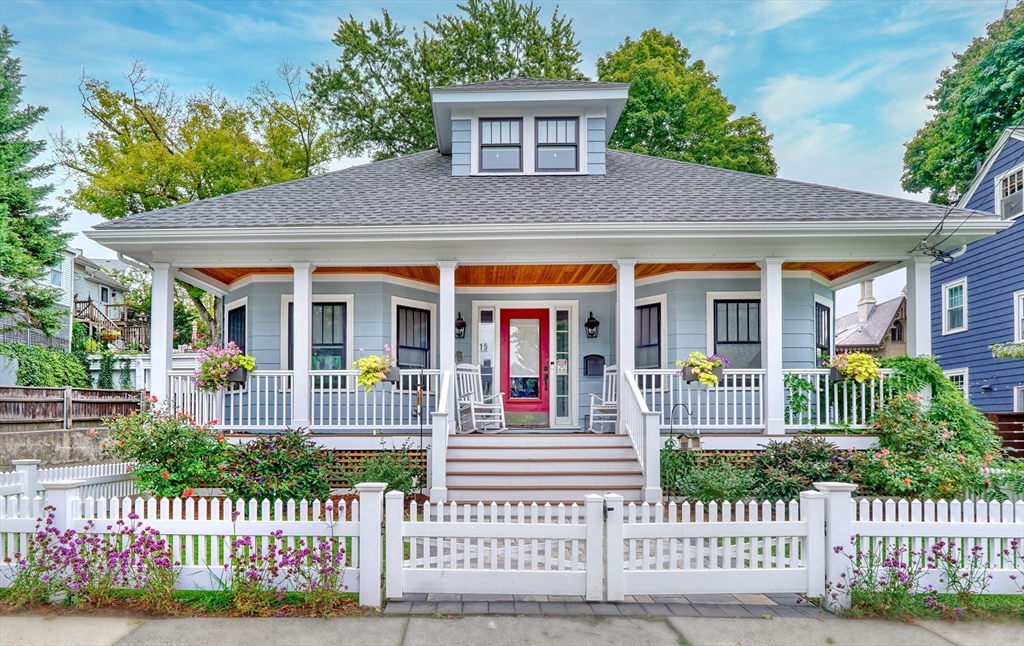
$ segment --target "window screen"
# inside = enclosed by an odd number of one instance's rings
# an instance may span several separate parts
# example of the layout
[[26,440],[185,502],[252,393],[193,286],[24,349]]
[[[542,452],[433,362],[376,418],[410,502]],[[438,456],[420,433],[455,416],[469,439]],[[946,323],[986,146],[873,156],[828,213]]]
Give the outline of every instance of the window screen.
[[246,330],[246,306],[243,305],[230,310],[228,313],[227,330],[227,340],[229,343],[233,342],[243,353],[245,352]]
[[729,359],[731,368],[738,369],[761,368],[761,353],[759,300],[715,300],[714,305],[714,352]]
[[635,307],[635,368],[640,369],[656,369],[661,368],[661,303],[647,305]]
[[398,366],[402,368],[428,368],[430,352],[430,312],[427,310],[403,306],[397,306],[397,337],[396,341]]

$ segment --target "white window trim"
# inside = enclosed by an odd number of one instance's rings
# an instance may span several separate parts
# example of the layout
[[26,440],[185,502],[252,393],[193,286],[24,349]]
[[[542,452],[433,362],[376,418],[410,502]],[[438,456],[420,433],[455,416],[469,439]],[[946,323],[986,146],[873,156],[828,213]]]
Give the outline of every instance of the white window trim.
[[1024,342],[1024,289],[1014,293],[1013,297],[1014,299],[1014,342],[1019,343]]
[[[942,318],[942,335],[948,335],[963,332],[968,329],[968,286],[967,277],[963,277],[943,284],[941,288],[942,304],[941,314]],[[957,286],[963,286],[963,326],[956,328],[948,328],[948,290]]]
[[659,325],[660,335],[659,342],[660,348],[659,359],[660,369],[666,369],[670,368],[668,363],[667,304],[667,294],[656,295],[634,299],[634,308],[655,304],[659,304],[660,318]]
[[[836,335],[835,324],[836,313],[835,312],[834,301],[816,293],[814,295],[814,305],[820,304],[829,308],[830,318],[830,329],[829,352],[830,356],[835,354],[835,339]],[[816,310],[814,313],[814,328],[812,332],[812,348],[815,352],[818,350],[816,334],[817,334],[816,323]],[[815,356],[815,364],[819,358]]]
[[[714,302],[717,300],[757,300],[762,301],[762,307],[764,300],[760,291],[708,291],[706,295],[706,354],[710,355],[714,353],[715,338],[714,321]],[[763,320],[758,324],[763,328]],[[759,306],[759,313],[763,311]]]
[[[64,275],[62,267],[50,267],[49,285],[56,287],[63,287],[63,277]],[[54,278],[55,274],[60,278],[59,282],[54,282]]]
[[245,307],[245,341],[247,353],[249,349],[249,339],[250,335],[249,320],[249,310],[247,306],[247,297],[241,297],[225,305],[224,312],[224,320],[221,343],[222,347],[226,347],[228,340],[228,326],[229,314],[231,311],[240,307]]
[[427,369],[433,369],[437,363],[436,355],[438,347],[437,305],[433,303],[400,297],[391,296],[391,346],[396,356],[398,347],[397,340],[397,308],[401,306],[429,311],[430,335],[431,346],[428,355],[428,364]]
[[[526,109],[490,109],[478,110],[471,114],[453,112],[452,119],[471,119],[471,176],[572,175],[589,175],[587,163],[588,146],[586,132],[586,121],[588,117],[607,117],[603,114],[590,113],[585,110],[554,110],[543,107]],[[565,172],[537,171],[535,166],[536,156],[536,118],[576,118],[578,122],[577,144],[578,148],[578,171]],[[480,119],[515,118],[523,120],[522,135],[522,170],[518,172],[494,172],[480,170]]]
[[[99,286],[99,301],[104,304],[108,304],[112,302],[112,293],[109,287],[103,286]],[[103,299],[104,290],[106,290],[107,296],[106,300]]]
[[[994,212],[998,215],[1002,217],[1001,206],[1002,202],[1001,189],[1001,183],[1003,179],[1019,171],[1024,170],[1024,163],[1021,163],[995,177],[993,181]],[[1010,219],[1015,219],[1022,216],[1019,214]]]
[[[350,294],[313,294],[311,303],[325,302],[346,303],[346,356],[343,364],[348,370],[352,363],[355,351],[354,344],[354,296]],[[281,352],[279,363],[281,370],[287,370],[288,344],[288,304],[294,301],[294,294],[281,294],[280,347]],[[354,380],[351,387],[354,388]]]
[[967,367],[945,370],[942,372],[948,378],[959,376],[963,378],[963,393],[965,398],[969,401],[970,397],[969,378],[969,368]]
[[1014,386],[1014,400],[1013,404],[1014,408],[1014,412],[1024,412],[1024,385]]

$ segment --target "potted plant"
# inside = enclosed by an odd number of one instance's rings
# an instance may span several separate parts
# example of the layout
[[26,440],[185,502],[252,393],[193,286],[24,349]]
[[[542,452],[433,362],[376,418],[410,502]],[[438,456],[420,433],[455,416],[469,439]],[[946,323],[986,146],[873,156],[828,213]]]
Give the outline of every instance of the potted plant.
[[120,331],[116,329],[102,329],[99,335],[101,340],[106,341],[111,341],[119,339],[121,335]]
[[198,361],[198,366],[193,378],[198,389],[207,392],[214,392],[230,383],[246,383],[249,371],[255,370],[256,361],[253,357],[243,354],[235,343],[231,342],[224,348],[215,346],[202,350]]
[[352,369],[360,371],[357,377],[357,384],[363,386],[366,392],[372,390],[375,385],[382,381],[397,382],[400,378],[400,371],[397,365],[397,357],[393,354],[389,345],[385,343],[383,355],[371,355],[355,360],[352,365]]
[[724,375],[724,369],[728,368],[730,364],[729,360],[717,354],[708,356],[694,350],[685,361],[677,361],[677,365],[681,366],[680,374],[687,383],[698,381],[706,386],[713,387],[717,386],[720,380]]
[[859,383],[863,383],[877,379],[880,375],[880,365],[877,359],[864,352],[844,352],[832,356],[828,363],[831,372],[830,377],[833,382],[837,382],[852,379]]

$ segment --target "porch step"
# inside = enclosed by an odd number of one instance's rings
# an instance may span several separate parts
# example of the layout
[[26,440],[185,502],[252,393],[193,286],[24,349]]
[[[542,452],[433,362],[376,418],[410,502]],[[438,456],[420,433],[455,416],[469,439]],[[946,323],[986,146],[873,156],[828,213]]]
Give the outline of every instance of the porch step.
[[582,503],[587,493],[618,493],[628,501],[642,500],[643,475],[628,436],[613,435],[550,433],[503,433],[490,435],[450,436],[446,462],[448,497],[449,501],[524,502]]

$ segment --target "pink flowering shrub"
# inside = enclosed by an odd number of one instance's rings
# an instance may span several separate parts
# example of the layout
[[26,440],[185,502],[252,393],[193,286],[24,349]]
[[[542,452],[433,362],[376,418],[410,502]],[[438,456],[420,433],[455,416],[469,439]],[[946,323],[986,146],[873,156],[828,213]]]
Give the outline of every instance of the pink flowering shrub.
[[200,351],[200,357],[198,367],[192,378],[198,389],[207,392],[215,392],[228,384],[227,380],[229,373],[238,368],[243,368],[248,371],[254,370],[256,363],[253,357],[243,354],[234,342],[229,342],[225,348],[213,346]]

